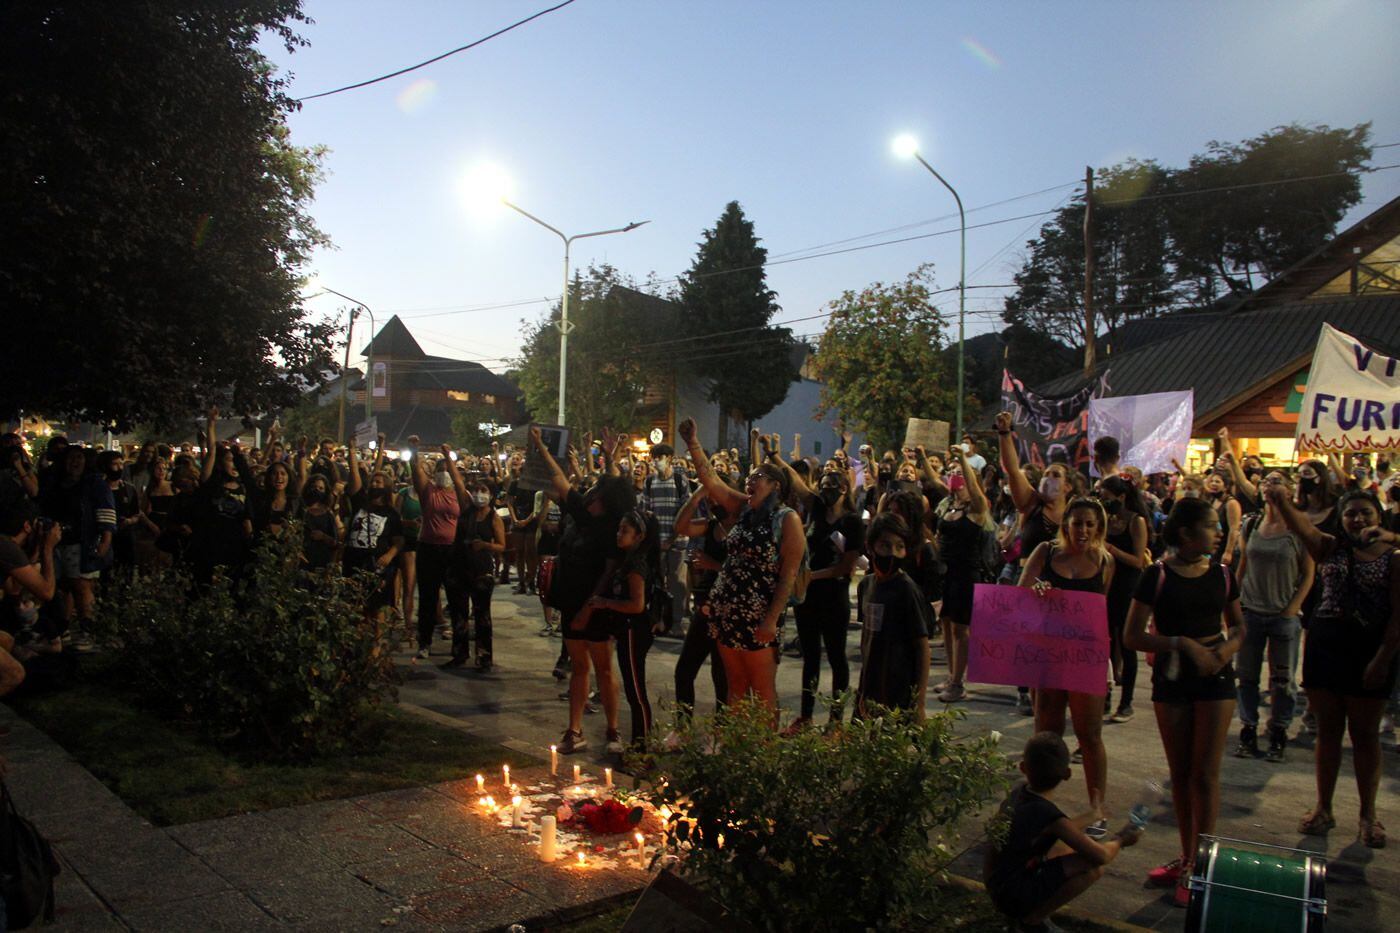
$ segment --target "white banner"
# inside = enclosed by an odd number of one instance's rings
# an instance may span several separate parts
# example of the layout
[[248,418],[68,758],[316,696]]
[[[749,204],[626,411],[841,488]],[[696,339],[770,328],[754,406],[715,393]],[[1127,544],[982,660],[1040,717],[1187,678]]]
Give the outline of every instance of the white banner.
[[1351,336],[1324,323],[1315,352],[1299,417],[1296,440],[1300,450],[1347,452],[1400,449],[1400,362],[1365,345]]
[[378,431],[377,416],[372,416],[371,418],[356,424],[354,434],[354,443],[360,448],[367,448],[371,442],[377,440]]
[[1115,437],[1121,444],[1120,466],[1136,466],[1145,474],[1174,472],[1173,459],[1185,463],[1194,417],[1194,396],[1192,390],[1141,395],[1091,399],[1088,406],[1088,436],[1090,445],[1101,436]]

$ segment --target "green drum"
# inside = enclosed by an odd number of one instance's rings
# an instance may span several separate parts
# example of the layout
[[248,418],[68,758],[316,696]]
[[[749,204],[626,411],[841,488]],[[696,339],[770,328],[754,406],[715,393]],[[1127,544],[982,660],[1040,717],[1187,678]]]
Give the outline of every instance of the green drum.
[[1189,883],[1191,894],[1185,929],[1190,933],[1220,931],[1231,933],[1281,933],[1285,931],[1316,933],[1325,930],[1326,904],[1325,893],[1326,861],[1315,853],[1213,836],[1201,836]]

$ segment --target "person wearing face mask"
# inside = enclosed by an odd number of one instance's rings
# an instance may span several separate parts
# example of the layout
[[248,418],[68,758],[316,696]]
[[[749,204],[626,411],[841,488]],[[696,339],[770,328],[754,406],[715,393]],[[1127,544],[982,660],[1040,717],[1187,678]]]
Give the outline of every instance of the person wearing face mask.
[[[865,547],[865,526],[858,516],[847,509],[848,481],[842,473],[827,473],[821,477],[809,507],[807,538],[811,574],[806,599],[794,609],[803,662],[802,689],[800,716],[788,728],[793,734],[810,725],[815,708],[823,647],[831,670],[831,696],[837,697],[849,687],[849,668],[846,655],[847,634],[850,617],[850,582],[855,566]],[[838,723],[842,717],[842,706],[832,705],[830,719]]]
[[459,520],[467,494],[462,478],[453,461],[450,445],[442,444],[440,457],[430,475],[418,450],[419,439],[415,436],[408,438],[414,452],[411,462],[414,484],[422,510],[417,563],[418,579],[417,660],[428,660],[432,637],[440,615],[440,593],[446,582]]
[[867,540],[871,572],[864,576],[857,590],[857,614],[860,621],[862,665],[856,695],[856,717],[879,715],[879,708],[907,710],[920,722],[924,719],[931,655],[929,640],[933,620],[929,605],[918,587],[901,568],[914,533],[900,516],[886,511],[873,520]]
[[[692,494],[676,516],[675,529],[677,535],[689,538],[693,545],[687,574],[693,603],[692,624],[688,627],[674,673],[677,713],[683,718],[691,716],[695,705],[695,680],[705,660],[709,659],[717,713],[727,699],[727,682],[717,643],[703,619],[703,609],[726,554],[725,539],[739,516],[710,500],[706,491],[702,486]],[[701,503],[708,503],[709,518],[698,518]]]
[[961,702],[967,696],[964,680],[967,664],[967,650],[975,584],[989,582],[994,571],[984,563],[984,544],[986,536],[995,534],[996,526],[991,517],[990,504],[982,490],[976,471],[972,469],[960,447],[953,447],[948,456],[958,462],[958,471],[948,476],[946,485],[951,493],[940,502],[937,512],[938,555],[944,565],[943,596],[940,617],[949,671],[948,680],[934,688],[938,699],[945,703]]
[[676,528],[676,518],[682,506],[690,496],[690,486],[684,474],[675,468],[673,447],[666,444],[656,444],[650,450],[654,472],[644,480],[640,498],[642,508],[654,516],[658,524],[658,540],[652,543],[659,549],[660,570],[665,577],[667,590],[671,597],[671,615],[666,629],[673,630],[681,622],[687,598],[685,582],[680,573],[686,548],[685,535]]
[[1339,534],[1323,533],[1289,501],[1284,487],[1269,487],[1268,498],[1317,563],[1318,598],[1308,630],[1303,663],[1303,685],[1316,720],[1315,765],[1317,804],[1299,823],[1300,833],[1323,836],[1337,824],[1331,808],[1341,762],[1343,736],[1350,734],[1360,806],[1358,838],[1369,848],[1385,847],[1386,833],[1375,812],[1381,773],[1379,726],[1384,707],[1397,682],[1397,656],[1400,652],[1400,553],[1380,526],[1381,505],[1371,493],[1357,490],[1344,494],[1338,502]]
[[1109,717],[1109,722],[1122,723],[1134,718],[1133,703],[1138,664],[1137,652],[1126,648],[1123,639],[1129,609],[1142,573],[1149,564],[1148,513],[1135,487],[1116,475],[1110,475],[1100,483],[1099,497],[1108,520],[1105,547],[1114,560],[1114,570],[1107,594],[1107,604],[1114,681],[1121,689],[1119,705]]
[[1243,509],[1233,493],[1233,481],[1227,466],[1218,463],[1202,480],[1204,497],[1218,512],[1223,532],[1225,532],[1214,559],[1226,564],[1233,565],[1237,557],[1240,537],[1240,531]]
[[241,574],[250,557],[250,547],[253,531],[248,489],[241,476],[234,449],[219,444],[216,437],[218,408],[211,408],[206,428],[208,445],[202,467],[202,484],[199,491],[200,510],[190,551],[196,582],[207,583],[212,579],[215,567],[224,567],[227,573],[236,578]]
[[303,564],[305,569],[313,573],[323,573],[332,565],[342,529],[339,518],[331,507],[329,481],[323,473],[310,475],[301,500],[301,518],[303,534]]
[[492,489],[485,481],[477,481],[472,485],[470,503],[460,516],[447,578],[448,606],[452,624],[453,656],[443,667],[452,668],[464,666],[471,652],[467,623],[469,603],[476,644],[476,670],[488,673],[492,667],[492,633],[491,596],[495,584],[494,558],[506,550],[505,522],[493,507]]
[[366,608],[366,616],[374,616],[393,601],[396,561],[404,541],[401,516],[393,504],[393,476],[386,471],[376,469],[370,477],[367,490],[364,485],[356,455],[356,445],[352,443],[349,449],[349,475],[348,488],[352,515],[348,523],[342,569],[348,575],[366,571],[374,572],[379,577],[379,585],[370,598]]

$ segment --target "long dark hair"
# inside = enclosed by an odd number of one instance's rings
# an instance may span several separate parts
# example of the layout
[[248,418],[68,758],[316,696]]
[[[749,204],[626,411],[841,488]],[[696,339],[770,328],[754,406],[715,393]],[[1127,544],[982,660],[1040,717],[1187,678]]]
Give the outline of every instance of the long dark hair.
[[1163,531],[1163,539],[1168,546],[1175,548],[1180,546],[1182,532],[1199,524],[1208,517],[1217,518],[1215,507],[1208,500],[1195,498],[1183,498],[1175,502],[1165,524]]
[[1120,476],[1113,475],[1103,479],[1100,484],[1103,490],[1115,496],[1121,496],[1128,511],[1142,516],[1150,529],[1152,525],[1152,517],[1135,485],[1124,480]]

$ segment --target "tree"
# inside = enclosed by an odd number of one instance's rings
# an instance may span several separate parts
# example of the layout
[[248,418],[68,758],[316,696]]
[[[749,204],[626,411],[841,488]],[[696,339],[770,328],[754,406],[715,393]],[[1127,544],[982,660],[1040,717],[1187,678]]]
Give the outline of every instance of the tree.
[[[606,263],[576,275],[570,286],[570,322],[576,326],[570,333],[567,384],[567,421],[579,431],[632,427],[640,416],[647,387],[670,382],[673,372],[668,351],[672,346],[653,347],[675,328],[676,307],[670,303],[636,289],[634,281]],[[560,311],[557,305],[543,318],[524,325],[522,355],[515,365],[518,381],[524,393],[526,406],[536,420],[554,421],[558,396]]]
[[1293,125],[1278,128],[1239,144],[1212,142],[1183,169],[1165,168],[1154,162],[1130,161],[1095,172],[1093,240],[1097,270],[1095,279],[1096,335],[1087,334],[1083,311],[1084,264],[1083,227],[1085,204],[1082,196],[1056,213],[1027,246],[1027,254],[1014,280],[1018,289],[1007,298],[1003,318],[1010,324],[1023,325],[1071,346],[1079,346],[1130,319],[1165,314],[1181,306],[1210,308],[1256,288],[1255,275],[1274,276],[1325,244],[1348,209],[1360,201],[1359,172],[1370,159],[1369,123],[1346,129]]
[[707,399],[720,405],[719,445],[724,446],[727,418],[734,412],[743,420],[756,421],[783,401],[797,375],[792,359],[794,343],[790,329],[771,326],[772,317],[780,310],[774,299],[777,295],[766,286],[766,254],[737,201],[730,201],[713,229],[704,231],[694,263],[682,279],[679,298],[685,312],[683,321],[686,352],[676,354],[691,375],[708,380]]
[[300,437],[306,436],[310,444],[315,445],[323,438],[336,438],[339,428],[339,406],[335,404],[318,405],[317,393],[308,393],[293,406],[282,411],[281,418],[281,434],[285,441],[295,444]]
[[892,285],[875,283],[858,293],[849,291],[826,306],[830,313],[812,362],[817,378],[823,380],[819,417],[835,412],[847,425],[864,433],[877,448],[899,445],[909,416],[949,420],[956,406],[955,378],[943,354],[945,318],[932,304],[933,266],[926,263],[910,274],[904,282]]
[[28,409],[122,428],[143,420],[169,425],[215,402],[236,413],[279,409],[333,370],[330,325],[309,323],[300,304],[301,269],[313,247],[326,242],[307,214],[322,153],[292,146],[284,118],[297,106],[256,45],[264,33],[273,32],[290,50],[303,43],[288,24],[306,22],[298,0],[198,0],[181,4],[5,4],[0,12],[0,196],[7,217],[0,238],[0,305],[13,322],[14,338],[0,345],[0,415]]
[[452,440],[458,447],[478,454],[489,451],[494,435],[482,425],[494,425],[495,414],[488,406],[471,403],[454,412],[450,423]]

